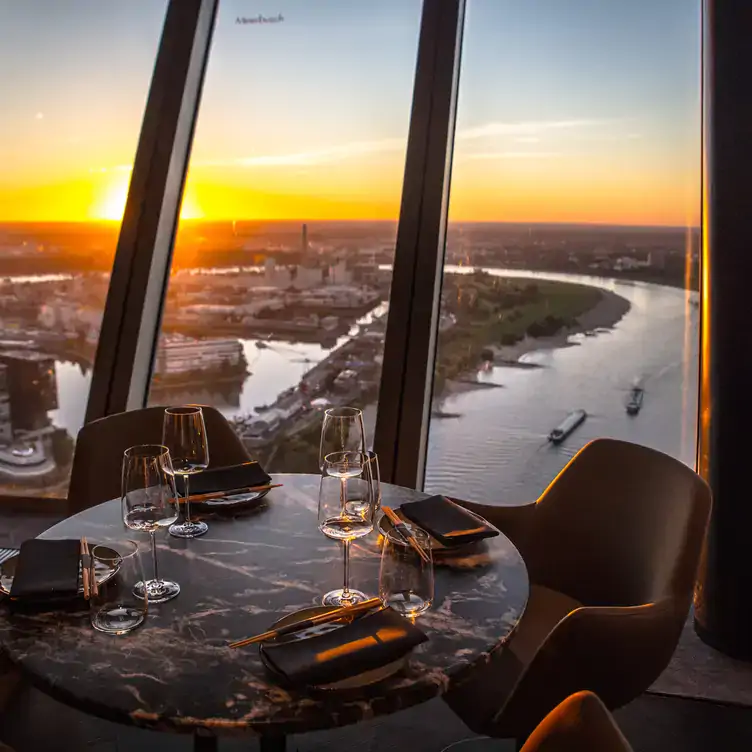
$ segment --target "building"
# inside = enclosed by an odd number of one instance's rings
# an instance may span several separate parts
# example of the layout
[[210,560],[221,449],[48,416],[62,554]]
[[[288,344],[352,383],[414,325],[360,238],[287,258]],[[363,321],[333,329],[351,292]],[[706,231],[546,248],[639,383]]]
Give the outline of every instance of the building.
[[226,368],[237,368],[245,363],[242,346],[239,340],[230,338],[201,340],[176,335],[164,336],[157,351],[154,368],[155,376],[168,376],[185,374],[190,372]]
[[39,324],[44,328],[71,336],[83,335],[91,342],[97,341],[102,319],[103,311],[101,307],[92,307],[79,303],[77,297],[74,296],[70,299],[56,299],[42,305],[39,310],[38,319]]
[[52,357],[33,351],[0,351],[0,364],[6,368],[4,372],[12,426],[14,436],[21,432],[25,433],[46,434],[52,430],[48,415],[48,411],[58,408],[55,362]]

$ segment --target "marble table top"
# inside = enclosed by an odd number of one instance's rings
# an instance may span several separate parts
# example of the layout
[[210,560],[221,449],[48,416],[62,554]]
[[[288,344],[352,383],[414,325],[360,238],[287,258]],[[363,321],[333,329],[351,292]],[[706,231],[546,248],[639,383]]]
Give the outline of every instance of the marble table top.
[[[261,632],[286,613],[320,603],[321,594],[342,584],[342,545],[325,537],[317,530],[318,475],[279,475],[273,480],[285,486],[272,490],[258,507],[241,514],[205,517],[211,529],[204,537],[185,541],[165,534],[158,537],[160,575],[177,580],[183,589],[175,600],[151,607],[145,625],[121,638],[92,630],[86,609],[29,614],[0,611],[0,644],[38,686],[57,698],[84,711],[114,720],[154,729],[219,735],[241,731],[278,735],[331,728],[403,709],[442,694],[453,677],[481,662],[509,636],[524,610],[528,594],[527,570],[516,548],[502,535],[481,543],[474,553],[435,567],[435,603],[417,622],[430,638],[412,653],[407,669],[382,683],[355,691],[289,690],[278,687],[262,666],[257,646],[232,650],[228,642]],[[137,538],[139,534],[124,529],[118,499],[79,513],[46,531],[44,538],[77,538],[85,534],[90,542],[108,538]],[[351,545],[351,584],[371,595],[378,593],[379,539],[375,532]],[[394,506],[426,496],[413,490],[382,484],[383,503]],[[144,568],[150,577],[150,560],[144,555]]]

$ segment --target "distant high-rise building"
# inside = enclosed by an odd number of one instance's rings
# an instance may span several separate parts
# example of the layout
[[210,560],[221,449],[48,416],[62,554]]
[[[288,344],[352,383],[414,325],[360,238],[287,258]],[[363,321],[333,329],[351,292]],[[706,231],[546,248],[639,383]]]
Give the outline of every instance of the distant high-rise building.
[[46,411],[58,409],[57,386],[54,359],[41,353],[26,351],[3,351],[0,355],[0,366],[4,367],[4,390],[8,397],[12,427],[13,431],[40,431],[51,426]]
[[301,243],[302,252],[305,253],[308,251],[308,241],[307,228],[307,224],[304,223],[302,226],[302,245]]

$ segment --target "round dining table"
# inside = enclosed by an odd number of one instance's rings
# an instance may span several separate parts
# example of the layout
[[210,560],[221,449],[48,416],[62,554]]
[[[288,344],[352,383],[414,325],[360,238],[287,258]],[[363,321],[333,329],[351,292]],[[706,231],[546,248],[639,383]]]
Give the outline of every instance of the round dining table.
[[[228,643],[263,631],[287,613],[320,604],[322,594],[341,585],[343,574],[342,545],[325,537],[317,528],[318,475],[280,474],[272,482],[282,484],[253,506],[206,516],[210,531],[202,537],[188,540],[163,535],[158,542],[160,575],[179,581],[181,592],[174,600],[150,607],[144,625],[124,636],[113,636],[93,630],[84,600],[75,608],[32,612],[4,609],[0,618],[0,645],[36,686],[66,704],[96,716],[149,729],[194,734],[196,750],[216,749],[218,736],[245,733],[258,735],[263,750],[284,750],[287,735],[342,726],[404,709],[443,694],[451,682],[484,661],[511,635],[525,608],[530,586],[525,565],[515,546],[502,534],[475,545],[464,554],[435,561],[435,601],[416,623],[430,638],[413,651],[404,669],[384,680],[355,690],[291,689],[280,686],[263,666],[257,645],[231,650]],[[88,538],[90,544],[105,539],[139,537],[123,525],[119,498],[76,514],[44,532],[42,538]],[[371,595],[378,594],[379,536],[376,531],[351,544],[351,584]],[[382,503],[392,507],[426,497],[422,492],[382,483]]]

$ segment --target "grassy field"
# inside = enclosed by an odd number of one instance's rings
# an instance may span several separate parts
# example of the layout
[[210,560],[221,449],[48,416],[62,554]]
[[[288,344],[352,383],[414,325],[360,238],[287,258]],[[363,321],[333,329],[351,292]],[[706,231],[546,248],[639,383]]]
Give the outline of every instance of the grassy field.
[[456,317],[455,325],[440,333],[434,390],[438,396],[447,381],[477,366],[489,345],[511,345],[527,335],[534,337],[552,336],[564,329],[575,325],[577,318],[595,306],[602,299],[602,293],[595,287],[559,282],[519,280],[496,277],[477,271],[474,275],[447,277],[443,293],[443,311]]

